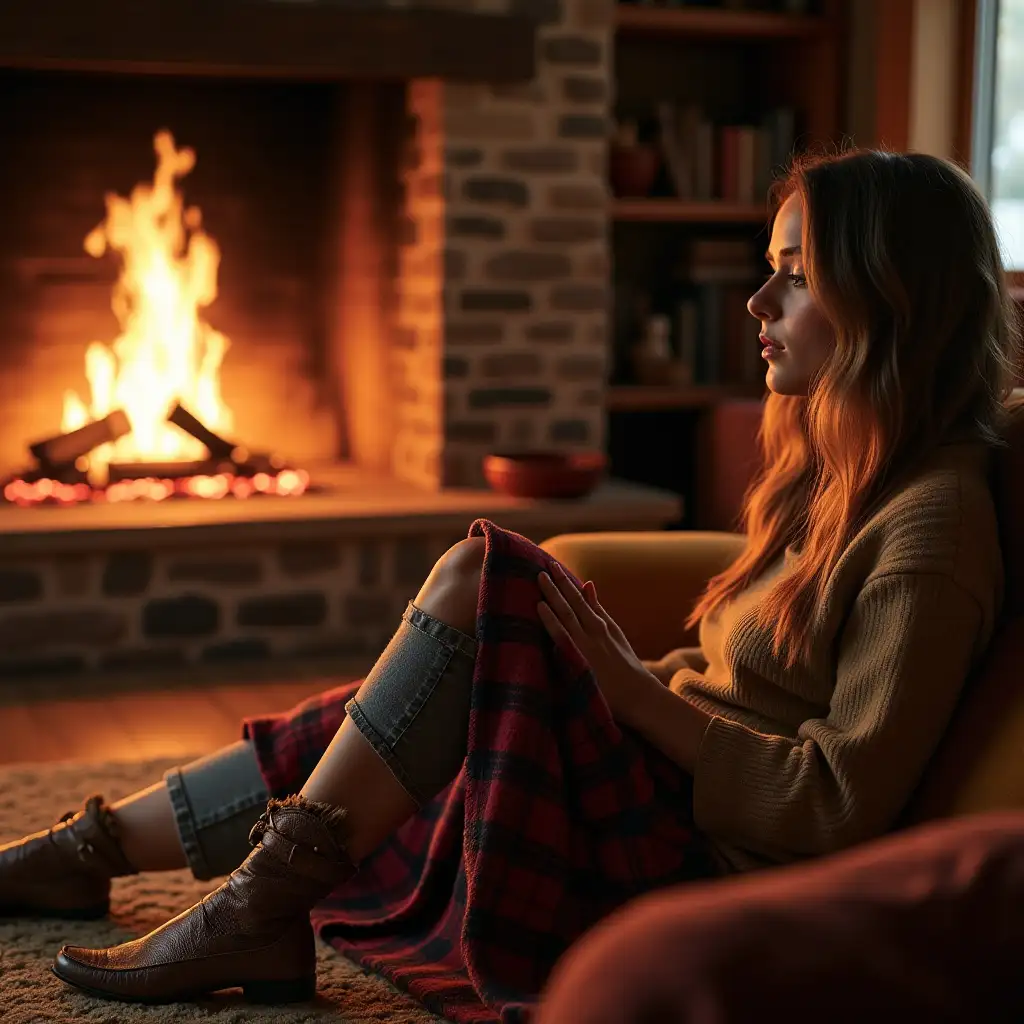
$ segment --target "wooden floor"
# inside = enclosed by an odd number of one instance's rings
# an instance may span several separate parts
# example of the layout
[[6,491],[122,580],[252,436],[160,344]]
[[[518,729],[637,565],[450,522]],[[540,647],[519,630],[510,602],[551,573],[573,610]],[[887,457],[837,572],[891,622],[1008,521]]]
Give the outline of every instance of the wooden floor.
[[242,717],[286,709],[313,694],[365,674],[361,666],[348,671],[311,674],[307,672],[286,678],[172,681],[164,679],[120,680],[116,686],[96,688],[86,680],[70,680],[17,691],[8,685],[0,696],[0,764],[31,762],[129,760],[200,755],[238,739]]

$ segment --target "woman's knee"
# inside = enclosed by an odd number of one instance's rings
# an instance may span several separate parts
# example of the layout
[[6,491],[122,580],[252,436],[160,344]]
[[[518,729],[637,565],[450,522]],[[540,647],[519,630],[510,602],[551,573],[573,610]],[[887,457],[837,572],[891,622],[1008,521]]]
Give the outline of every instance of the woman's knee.
[[416,597],[414,602],[422,611],[468,634],[472,634],[475,629],[477,603],[484,558],[485,542],[483,536],[463,539],[453,545],[438,559]]

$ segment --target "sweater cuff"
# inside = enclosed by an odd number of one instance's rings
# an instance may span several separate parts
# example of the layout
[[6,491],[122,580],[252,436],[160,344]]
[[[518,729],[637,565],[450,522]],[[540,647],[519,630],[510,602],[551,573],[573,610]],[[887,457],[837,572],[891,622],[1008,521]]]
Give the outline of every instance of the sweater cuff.
[[749,821],[749,809],[752,798],[756,801],[764,784],[757,771],[743,771],[743,766],[751,764],[751,749],[761,752],[768,738],[740,724],[716,715],[709,722],[700,745],[693,775],[693,821],[702,832],[725,839],[739,839],[737,825],[739,821]]

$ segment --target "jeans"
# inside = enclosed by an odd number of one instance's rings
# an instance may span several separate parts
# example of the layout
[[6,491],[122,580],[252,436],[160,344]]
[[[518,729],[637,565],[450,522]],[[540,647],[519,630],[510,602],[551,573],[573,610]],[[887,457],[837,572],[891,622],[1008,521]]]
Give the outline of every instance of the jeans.
[[[429,801],[458,774],[466,754],[472,678],[477,646],[475,639],[423,612],[410,602],[396,633],[346,708],[349,717],[418,807]],[[251,742],[242,739],[214,753],[167,772],[165,778],[183,850],[195,878],[205,880],[231,872],[248,856],[248,834],[270,799]]]

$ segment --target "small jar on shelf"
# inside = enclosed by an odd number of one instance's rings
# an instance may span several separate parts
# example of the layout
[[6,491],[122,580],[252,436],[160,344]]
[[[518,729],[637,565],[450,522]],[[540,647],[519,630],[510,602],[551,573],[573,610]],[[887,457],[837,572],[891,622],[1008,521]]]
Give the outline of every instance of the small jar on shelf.
[[640,141],[638,127],[635,121],[623,121],[618,123],[610,141],[609,150],[609,179],[613,194],[617,197],[628,198],[640,198],[649,196],[656,182],[663,163],[659,147],[652,143]]
[[631,356],[633,376],[637,383],[647,386],[684,386],[693,383],[689,366],[677,357],[673,351],[670,338],[670,322],[668,317],[660,314],[654,314],[647,318],[642,335],[632,349]]

